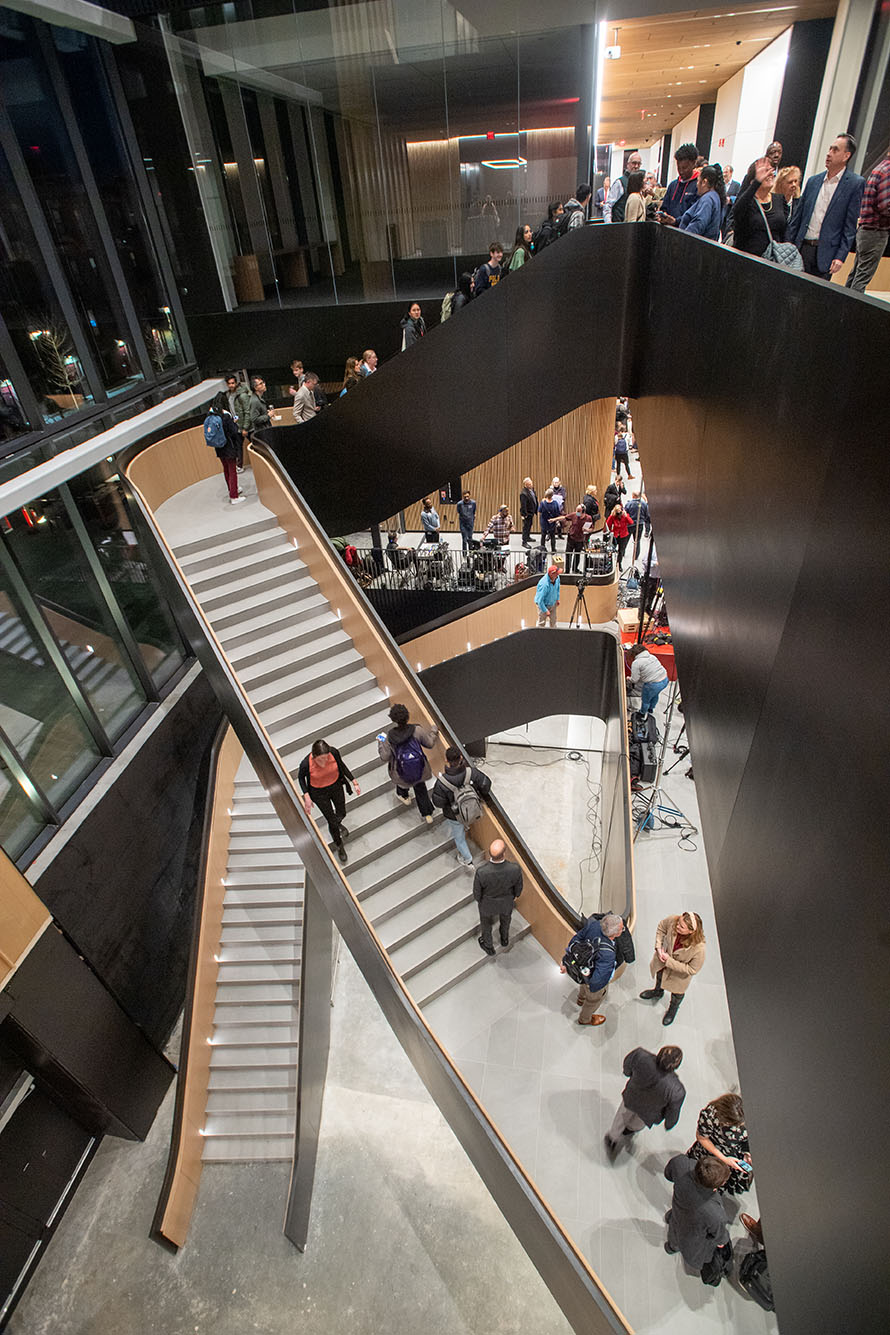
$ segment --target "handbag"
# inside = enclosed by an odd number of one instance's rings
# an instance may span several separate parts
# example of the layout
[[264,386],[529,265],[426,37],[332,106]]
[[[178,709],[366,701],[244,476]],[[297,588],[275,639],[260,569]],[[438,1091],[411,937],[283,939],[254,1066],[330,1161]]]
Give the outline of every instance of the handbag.
[[[804,268],[803,261],[799,251],[793,243],[771,241],[761,257],[779,266],[802,272]],[[766,214],[759,200],[755,197],[755,201],[760,210],[768,236],[771,234]]]

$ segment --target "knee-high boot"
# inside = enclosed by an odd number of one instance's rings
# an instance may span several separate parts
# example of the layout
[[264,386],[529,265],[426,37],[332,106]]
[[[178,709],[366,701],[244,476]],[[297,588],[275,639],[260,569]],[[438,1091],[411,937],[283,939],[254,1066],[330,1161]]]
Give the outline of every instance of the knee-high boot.
[[655,981],[655,987],[647,989],[639,994],[642,999],[660,999],[664,994],[664,990],[662,987],[663,970],[659,970],[656,974]]
[[663,1018],[662,1023],[666,1026],[672,1024],[681,1003],[682,1003],[684,994],[679,994],[671,993],[671,998],[669,1006]]

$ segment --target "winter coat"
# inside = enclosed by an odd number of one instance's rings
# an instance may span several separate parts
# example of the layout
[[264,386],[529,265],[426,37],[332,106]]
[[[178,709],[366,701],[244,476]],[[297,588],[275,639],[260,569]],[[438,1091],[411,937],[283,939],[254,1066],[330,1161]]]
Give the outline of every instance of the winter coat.
[[519,502],[519,510],[521,518],[532,518],[537,514],[539,504],[537,495],[533,489],[523,488],[520,493]]
[[403,338],[402,351],[418,342],[425,335],[426,329],[425,321],[422,316],[415,320],[409,317],[402,318],[401,327],[403,331]]
[[482,864],[477,868],[474,878],[473,891],[481,917],[493,917],[512,913],[515,899],[522,893],[523,880],[521,870],[516,862],[505,860],[497,863],[489,861]]
[[[679,915],[673,915],[660,921],[657,928],[655,938],[655,951],[650,966],[650,971],[654,978],[659,971],[663,971],[661,985],[664,990],[683,995],[689,987],[691,977],[699,971],[705,959],[706,949],[704,942],[689,946],[680,946],[674,953],[673,946],[676,935],[676,926]],[[659,947],[670,957],[668,964],[662,964],[657,954]]]
[[629,1052],[623,1062],[624,1074],[630,1077],[622,1095],[622,1100],[626,1108],[635,1113],[650,1127],[663,1121],[667,1131],[676,1126],[685,1096],[685,1088],[675,1073],[662,1071],[657,1065],[654,1054],[641,1047]]
[[617,516],[610,513],[606,519],[606,526],[609,531],[616,539],[625,538],[632,532],[634,526],[632,521],[624,511]]
[[605,491],[603,499],[604,514],[608,516],[616,504],[620,503],[622,493],[615,484],[610,482]]
[[664,1171],[665,1177],[674,1184],[668,1234],[668,1245],[681,1253],[687,1264],[698,1271],[712,1259],[718,1246],[724,1245],[729,1239],[725,1209],[721,1197],[714,1190],[700,1185],[694,1177],[695,1161],[684,1155],[677,1155],[669,1161]]
[[270,409],[265,400],[254,391],[251,391],[245,403],[242,425],[243,429],[249,432],[253,432],[271,425]]
[[599,918],[591,917],[586,923],[571,939],[569,945],[574,942],[584,940],[592,942],[602,941],[605,948],[600,950],[594,971],[589,977],[586,985],[591,992],[598,992],[607,986],[613,975],[617,962],[617,952],[616,941],[612,941],[604,936]]
[[[438,776],[431,792],[431,799],[434,806],[442,809],[445,819],[459,822],[461,818],[455,803],[455,794],[442,781],[442,776]],[[489,776],[470,765],[469,770],[469,781],[480,798],[485,798],[491,790],[491,780]],[[467,773],[467,766],[461,765],[453,769],[445,768],[444,778],[459,788],[465,784]]]
[[595,520],[599,515],[599,504],[597,500],[593,495],[586,493],[581,503],[582,503],[589,516]]
[[[424,749],[429,750],[434,746],[438,738],[438,728],[434,725],[429,728],[425,728],[419,725],[409,723],[402,727],[393,726],[384,734],[378,734],[378,757],[387,764],[389,776],[394,785],[402,788],[409,786],[397,776],[395,748],[401,743],[407,741],[413,734]],[[417,782],[426,782],[433,776],[428,761],[425,757],[423,776]]]
[[541,500],[539,507],[539,513],[541,521],[542,532],[549,534],[551,532],[559,532],[558,525],[554,522],[559,520],[561,513],[560,505],[555,497],[551,500]]
[[234,406],[233,415],[239,427],[243,429],[245,421],[247,405],[251,395],[251,391],[245,383],[241,382],[237,386],[230,404],[228,389],[222,391],[216,395],[213,401],[213,407],[223,411],[231,412]]

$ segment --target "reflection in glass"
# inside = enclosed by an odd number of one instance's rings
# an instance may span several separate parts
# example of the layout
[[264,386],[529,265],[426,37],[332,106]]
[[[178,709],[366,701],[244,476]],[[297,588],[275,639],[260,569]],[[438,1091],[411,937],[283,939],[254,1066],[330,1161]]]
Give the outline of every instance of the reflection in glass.
[[31,429],[17,396],[12,382],[6,375],[2,360],[0,360],[0,443],[13,439]]
[[0,726],[17,752],[30,776],[56,807],[61,806],[100,759],[99,753],[55,667],[47,658],[38,636],[12,590],[5,570],[0,569]]
[[[4,40],[0,46],[0,74],[6,106],[21,153],[42,207],[104,386],[109,393],[120,392],[143,378],[130,341],[130,333],[89,200],[59,106],[54,96],[31,20],[4,11]],[[72,394],[81,393],[82,369],[75,362],[67,331],[52,322],[39,323],[35,340],[40,358],[59,376],[69,368]]]
[[0,756],[0,845],[9,858],[16,859],[39,833],[43,824],[20,786]]
[[4,520],[6,540],[30,589],[67,661],[109,737],[114,741],[124,730],[146,702],[139,683],[119,643],[114,622],[95,583],[60,495],[54,492]]
[[40,402],[45,420],[51,422],[82,407],[93,398],[75,353],[74,345],[51,287],[39,249],[4,155],[0,153],[0,308],[16,351],[34,393]]
[[72,480],[70,487],[90,538],[121,611],[137,643],[141,656],[157,686],[162,686],[185,660],[183,646],[170,614],[161,584],[140,544],[130,516],[119,478],[106,463]]

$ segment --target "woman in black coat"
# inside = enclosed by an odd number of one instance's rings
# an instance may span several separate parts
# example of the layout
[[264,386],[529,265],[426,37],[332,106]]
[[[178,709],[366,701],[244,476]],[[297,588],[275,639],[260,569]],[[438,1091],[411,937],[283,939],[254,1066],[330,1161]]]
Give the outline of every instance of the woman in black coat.
[[786,202],[782,196],[771,192],[776,175],[768,159],[761,158],[755,165],[755,174],[751,181],[736,197],[732,212],[733,246],[748,254],[762,256],[772,241],[785,242],[788,216]]
[[301,762],[298,772],[299,786],[304,795],[304,809],[309,816],[314,802],[327,821],[329,832],[341,863],[346,863],[347,855],[343,844],[349,833],[342,823],[345,816],[345,793],[361,795],[360,786],[336,749],[320,739],[314,742],[310,752]]
[[418,342],[425,335],[426,329],[425,321],[423,320],[419,303],[413,302],[409,308],[408,315],[400,322],[403,332],[402,351]]

